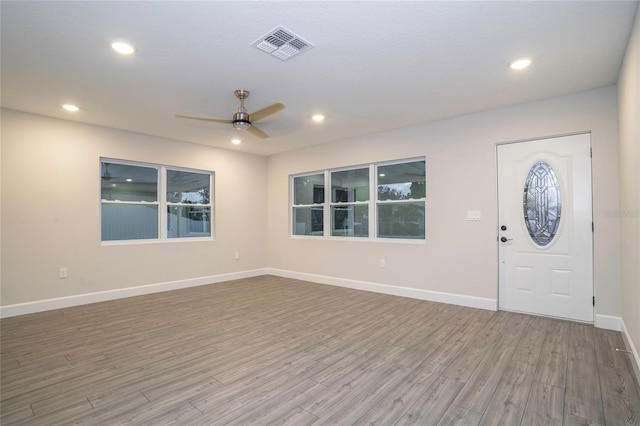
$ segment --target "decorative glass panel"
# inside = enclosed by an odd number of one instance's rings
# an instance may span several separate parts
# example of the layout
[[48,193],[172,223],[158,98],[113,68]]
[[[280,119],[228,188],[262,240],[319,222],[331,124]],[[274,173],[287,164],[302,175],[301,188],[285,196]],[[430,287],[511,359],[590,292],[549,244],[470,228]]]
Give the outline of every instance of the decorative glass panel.
[[552,241],[559,227],[561,216],[561,192],[558,180],[551,166],[542,160],[533,165],[529,172],[524,186],[523,207],[524,218],[526,226],[531,237],[535,243],[541,246],[546,246]]

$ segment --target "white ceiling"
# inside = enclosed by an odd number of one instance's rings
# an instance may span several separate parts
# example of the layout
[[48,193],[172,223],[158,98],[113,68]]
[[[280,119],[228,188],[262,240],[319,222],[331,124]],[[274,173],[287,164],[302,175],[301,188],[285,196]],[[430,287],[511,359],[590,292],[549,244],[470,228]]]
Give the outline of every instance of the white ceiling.
[[[394,128],[606,86],[616,82],[638,3],[633,1],[505,1],[501,2],[403,1],[269,1],[149,2],[73,1],[63,2],[1,1],[1,54],[2,106],[16,110],[263,155],[379,132]],[[286,109],[257,123],[271,138],[262,140],[228,125],[175,118],[174,114],[230,118],[239,105],[232,92],[237,88],[251,91],[246,107],[251,112],[280,101]],[[285,62],[252,47],[251,43],[280,24],[316,46]],[[122,39],[136,45],[136,55],[124,58],[111,50],[110,43]],[[527,71],[515,73],[506,66],[510,60],[520,56],[532,56],[535,62]],[[59,107],[66,102],[78,104],[82,110],[71,115]],[[316,124],[309,117],[319,111],[326,115],[325,123]],[[238,146],[230,145],[230,138],[240,136],[244,143]]]

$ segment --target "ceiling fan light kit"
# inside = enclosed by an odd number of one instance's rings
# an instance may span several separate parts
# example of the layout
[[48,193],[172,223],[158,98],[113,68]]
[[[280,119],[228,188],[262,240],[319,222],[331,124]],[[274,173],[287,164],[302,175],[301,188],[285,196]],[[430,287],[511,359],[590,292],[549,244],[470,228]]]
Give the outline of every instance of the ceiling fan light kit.
[[232,122],[233,126],[236,130],[246,130],[251,126],[251,122],[248,119],[248,114],[244,113],[236,113],[237,114],[234,114],[233,124]]

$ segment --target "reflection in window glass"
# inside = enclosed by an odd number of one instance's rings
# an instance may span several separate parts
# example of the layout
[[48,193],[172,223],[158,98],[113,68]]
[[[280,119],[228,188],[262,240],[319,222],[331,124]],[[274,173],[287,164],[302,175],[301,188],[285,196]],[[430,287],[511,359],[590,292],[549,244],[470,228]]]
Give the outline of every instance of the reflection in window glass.
[[194,206],[181,206],[169,206],[167,209],[167,220],[168,238],[206,237],[211,235],[211,220],[210,207]]
[[331,172],[330,176],[331,186],[331,235],[343,237],[368,237],[369,189],[370,185],[369,180],[369,167],[363,168],[335,171]]
[[378,166],[376,170],[377,176],[377,237],[384,238],[425,239],[425,210],[426,184],[426,171],[425,160],[402,163],[398,163]]
[[154,240],[164,240],[171,238],[211,237],[213,233],[212,223],[213,215],[212,197],[213,173],[194,170],[176,170],[160,165],[128,162],[116,160],[100,159],[101,200],[101,241]]
[[154,167],[109,162],[102,160],[100,173],[101,189],[101,241],[132,240],[157,239],[159,231],[158,226],[158,168]]
[[[426,163],[423,158],[356,166],[350,169],[343,168],[290,177],[292,235],[339,237],[416,239],[425,239],[426,231],[425,209],[426,202]],[[327,228],[323,227],[325,219],[328,224]]]
[[102,204],[101,213],[101,231],[102,241],[129,240],[154,239],[158,239],[158,206],[151,204],[147,205],[143,204],[109,203],[111,204]]
[[367,237],[369,236],[368,229],[369,224],[368,217],[368,204],[361,205],[357,204],[344,206],[336,205],[331,207],[332,226],[331,231],[332,236]]
[[101,199],[109,201],[155,202],[158,201],[158,168],[105,162],[101,162]]
[[293,207],[293,226],[292,235],[309,235],[322,236],[324,228],[323,225],[323,217],[324,211],[323,207]]
[[204,204],[209,204],[210,194],[210,175],[202,173],[181,171],[171,170],[167,170],[167,201],[171,203]]
[[319,173],[295,177],[292,179],[293,191],[293,205],[292,235],[322,236],[324,233],[324,209],[322,205],[325,199],[325,177],[324,173]]
[[294,189],[293,200],[294,205],[302,205],[319,204],[324,203],[324,174],[313,174],[315,175],[310,175],[295,177],[293,180]]
[[332,172],[331,175],[332,203],[342,203],[363,202],[369,200],[369,168],[363,168],[359,169],[355,169]]
[[210,190],[211,174],[191,171],[173,170],[167,170],[167,182],[166,186],[167,202],[167,238],[184,238],[207,237],[211,236],[211,217]]
[[377,189],[378,195],[378,200],[382,201],[387,200],[397,200],[420,199],[425,198],[426,193],[425,188],[426,175],[425,170],[425,161],[417,161],[415,162],[403,163],[380,166],[377,167],[378,179],[378,185]]
[[408,203],[378,204],[378,237],[383,238],[425,239],[425,209],[424,202],[412,202]]

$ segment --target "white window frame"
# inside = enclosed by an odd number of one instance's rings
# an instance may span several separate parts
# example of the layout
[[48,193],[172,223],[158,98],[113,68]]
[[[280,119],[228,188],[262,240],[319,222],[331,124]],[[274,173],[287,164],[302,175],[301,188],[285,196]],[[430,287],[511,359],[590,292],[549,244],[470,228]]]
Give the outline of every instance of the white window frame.
[[[209,240],[213,239],[214,213],[212,200],[214,195],[213,186],[213,172],[200,170],[168,166],[162,166],[161,171],[162,171],[161,175],[164,188],[162,192],[165,202],[165,214],[161,216],[165,221],[164,225],[161,225],[164,236],[168,241],[174,241]],[[166,200],[167,188],[167,171],[172,171],[192,173],[196,173],[205,175],[209,174],[209,204],[196,204],[177,202],[170,202]],[[168,207],[201,207],[210,209],[210,221],[211,223],[210,236],[200,232],[200,236],[184,237],[168,237]]]
[[[319,171],[303,173],[290,176],[290,181],[289,185],[290,193],[289,200],[290,198],[289,209],[290,214],[289,227],[289,231],[290,235],[294,235],[297,237],[316,238],[324,236],[326,231],[327,217],[327,198],[328,192],[327,187],[328,175],[328,171]],[[324,193],[324,203],[295,204],[295,187],[294,183],[296,178],[307,176],[313,176],[315,175],[323,175]],[[319,207],[323,209],[323,235],[303,235],[294,234],[294,209],[301,209],[308,208],[312,210],[315,208]]]
[[[366,240],[370,238],[371,234],[372,216],[371,207],[372,191],[372,174],[374,170],[374,164],[367,165],[355,166],[327,170],[328,180],[328,194],[329,196],[328,209],[329,222],[324,222],[329,224],[328,236],[332,238],[341,239],[355,239]],[[334,173],[352,170],[359,170],[362,169],[368,169],[369,199],[366,201],[361,201],[333,202],[333,188],[332,175]],[[332,208],[338,206],[338,207],[359,206],[368,206],[368,212],[369,218],[367,232],[367,236],[345,235],[340,236],[336,235],[333,235],[333,221]],[[325,202],[327,199],[325,193]],[[353,218],[350,219],[353,223]]]
[[[157,202],[130,201],[122,201],[102,200],[101,195],[102,187],[100,182],[99,189],[100,193],[99,200],[99,207],[100,217],[98,234],[101,245],[116,245],[143,244],[163,242],[211,241],[215,240],[215,235],[214,194],[215,171],[188,168],[118,159],[103,157],[99,157],[100,180],[102,177],[102,164],[105,162],[133,166],[151,168],[155,168],[157,172]],[[144,239],[102,240],[102,204],[156,205],[158,212],[158,238]],[[205,174],[209,174],[209,204],[172,203],[167,201],[167,173],[169,170]],[[211,235],[188,237],[168,237],[168,207],[173,206],[202,207],[210,207]]]
[[[293,174],[289,176],[289,197],[290,201],[289,214],[289,237],[295,239],[322,239],[348,241],[354,241],[395,242],[415,244],[424,244],[427,239],[426,231],[427,227],[427,214],[426,191],[425,197],[405,200],[378,200],[378,167],[422,161],[426,162],[426,157],[413,157],[410,158],[365,164]],[[423,238],[378,237],[378,205],[419,203],[424,203],[425,213],[424,217],[425,234]],[[332,199],[331,173],[349,170],[369,168],[369,201],[334,203]],[[333,226],[332,207],[337,206],[355,205],[368,205],[368,236],[332,236],[332,230]],[[324,174],[324,203],[317,203],[306,205],[294,205],[294,180],[299,177]],[[308,207],[323,207],[323,230],[322,235],[299,235],[294,233],[293,212],[295,208]],[[425,167],[425,185],[426,183],[426,171]]]
[[[417,157],[419,158],[414,158],[375,163],[374,166],[374,187],[375,199],[374,206],[375,226],[374,235],[377,240],[390,241],[394,241],[399,240],[405,242],[410,241],[423,242],[427,240],[426,231],[427,227],[426,200],[426,189],[425,192],[425,197],[405,200],[378,200],[378,180],[379,176],[378,167],[385,166],[423,161],[425,162],[425,186],[426,184],[426,157]],[[424,215],[424,222],[425,234],[424,238],[409,238],[387,237],[382,237],[378,236],[378,225],[379,221],[378,214],[378,207],[381,205],[408,204],[416,203],[420,202],[424,203],[425,214]]]

